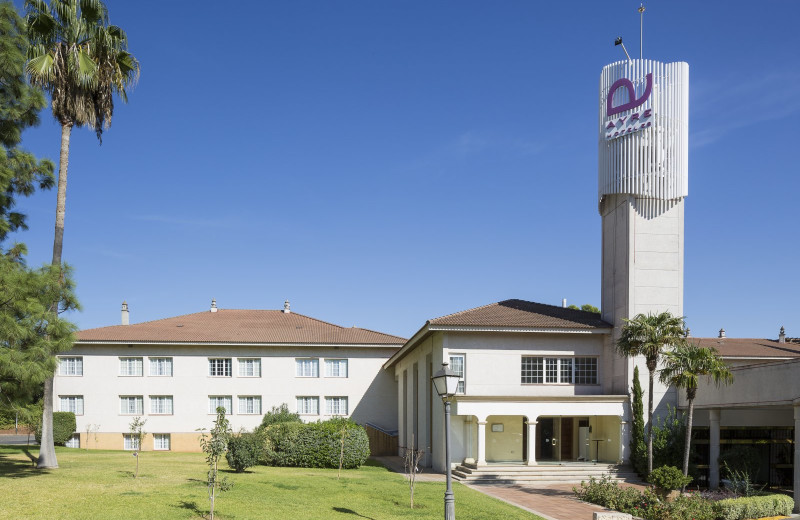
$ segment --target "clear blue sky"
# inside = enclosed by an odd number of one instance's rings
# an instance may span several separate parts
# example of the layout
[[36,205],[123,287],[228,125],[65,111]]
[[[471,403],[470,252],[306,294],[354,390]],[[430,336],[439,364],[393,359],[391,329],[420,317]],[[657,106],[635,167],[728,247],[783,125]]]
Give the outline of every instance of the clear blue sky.
[[[207,2],[109,0],[111,21],[127,30],[131,51],[141,60],[142,76],[127,105],[118,104],[101,147],[88,129],[72,132],[64,259],[74,266],[83,311],[72,316],[82,329],[118,323],[121,300],[130,302],[132,323],[206,310],[213,296],[221,308],[280,308],[286,298],[297,312],[346,326],[355,325],[408,337],[430,318],[509,298],[600,305],[600,218],[597,211],[597,93],[601,67],[624,56],[612,41],[622,35],[631,54],[638,55],[639,1],[534,2],[530,1],[360,1]],[[731,337],[775,337],[783,324],[789,336],[800,336],[799,225],[800,1],[647,1],[644,57],[690,63],[690,187],[686,202],[685,313],[694,336],[711,336],[722,326]],[[31,266],[51,258],[55,190],[20,201],[32,229],[13,237],[29,246]],[[26,148],[57,160],[60,129],[46,111],[41,126],[24,134]]]

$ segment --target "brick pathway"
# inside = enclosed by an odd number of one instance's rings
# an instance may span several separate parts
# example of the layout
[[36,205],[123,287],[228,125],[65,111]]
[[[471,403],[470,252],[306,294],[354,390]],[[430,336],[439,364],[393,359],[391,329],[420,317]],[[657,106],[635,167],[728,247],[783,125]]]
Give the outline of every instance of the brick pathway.
[[470,484],[469,487],[476,490],[514,505],[538,515],[548,520],[591,520],[595,511],[606,511],[607,509],[575,499],[572,490],[573,484],[555,484],[529,485],[498,485]]

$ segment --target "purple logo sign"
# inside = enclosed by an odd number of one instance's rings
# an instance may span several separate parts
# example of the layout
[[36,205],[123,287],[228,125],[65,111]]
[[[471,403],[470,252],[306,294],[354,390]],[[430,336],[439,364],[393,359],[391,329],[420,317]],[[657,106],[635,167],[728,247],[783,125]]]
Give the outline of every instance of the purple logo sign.
[[[622,78],[613,83],[608,93],[606,102],[607,116],[611,116],[642,105],[650,96],[652,88],[652,73],[646,74],[646,86],[645,91],[641,98],[636,99],[634,85],[628,78]],[[615,93],[621,87],[625,88],[627,92],[629,101],[616,107],[612,107],[612,100]]]

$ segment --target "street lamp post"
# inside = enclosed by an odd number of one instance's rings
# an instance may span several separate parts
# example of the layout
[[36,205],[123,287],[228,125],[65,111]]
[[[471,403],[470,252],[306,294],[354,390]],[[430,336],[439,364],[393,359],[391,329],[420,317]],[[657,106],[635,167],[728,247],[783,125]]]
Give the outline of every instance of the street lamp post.
[[456,373],[449,369],[447,362],[442,362],[442,369],[435,373],[431,378],[438,394],[443,399],[445,414],[445,452],[446,474],[446,489],[444,497],[444,513],[445,520],[455,520],[454,496],[452,491],[451,478],[450,447],[450,402],[452,398],[456,393],[459,377]]

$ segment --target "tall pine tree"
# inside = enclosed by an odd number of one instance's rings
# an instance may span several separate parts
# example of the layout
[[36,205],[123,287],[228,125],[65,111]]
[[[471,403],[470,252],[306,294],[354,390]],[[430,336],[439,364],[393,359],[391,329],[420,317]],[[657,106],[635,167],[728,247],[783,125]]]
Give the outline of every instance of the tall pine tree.
[[639,369],[635,366],[633,381],[633,398],[632,402],[633,414],[632,429],[630,445],[631,451],[631,462],[634,469],[640,476],[646,476],[647,468],[647,446],[645,440],[645,429],[643,411],[643,393],[639,379]]

